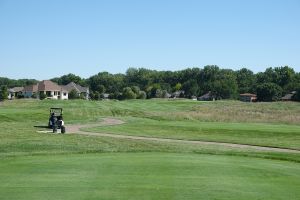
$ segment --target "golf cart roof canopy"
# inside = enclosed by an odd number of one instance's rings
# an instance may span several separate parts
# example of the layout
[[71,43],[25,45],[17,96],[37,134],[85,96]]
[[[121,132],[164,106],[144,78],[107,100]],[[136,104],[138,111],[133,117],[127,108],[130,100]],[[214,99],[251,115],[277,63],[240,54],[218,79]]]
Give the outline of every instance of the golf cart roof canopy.
[[50,108],[50,115],[54,113],[55,116],[61,116],[63,113],[63,109],[61,108]]

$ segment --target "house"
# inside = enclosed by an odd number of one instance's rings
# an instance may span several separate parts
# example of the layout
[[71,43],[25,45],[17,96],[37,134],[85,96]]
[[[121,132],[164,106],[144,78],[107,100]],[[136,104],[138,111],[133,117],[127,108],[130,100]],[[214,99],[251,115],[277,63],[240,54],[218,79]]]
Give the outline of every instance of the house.
[[65,87],[60,86],[57,84],[49,80],[45,80],[38,83],[38,96],[40,96],[43,92],[47,97],[49,99],[68,99],[68,91],[63,88]]
[[283,101],[292,101],[297,92],[295,91],[293,91],[287,94],[280,99]]
[[103,93],[102,96],[102,98],[106,100],[109,99],[110,94],[106,93]]
[[13,99],[17,97],[22,96],[22,95],[24,88],[24,87],[13,87],[15,88],[10,88],[8,91],[8,99]]
[[34,84],[36,85],[31,85],[25,86],[23,92],[23,96],[26,98],[30,98],[35,96],[35,98],[38,92],[38,84]]
[[216,97],[216,95],[214,95],[210,90],[209,92],[197,98],[198,101],[215,101]]
[[70,93],[73,89],[74,90],[77,92],[78,96],[80,96],[87,100],[89,99],[90,91],[89,93],[89,88],[87,87],[83,87],[73,82],[71,82],[67,85],[66,85],[62,87]]
[[257,95],[255,94],[247,93],[243,93],[245,94],[240,94],[240,101],[247,102],[253,102],[257,101]]
[[164,98],[171,98],[172,95],[170,93],[166,92],[164,96]]
[[191,96],[191,99],[196,101],[197,99],[197,97],[195,96]]
[[33,85],[25,86],[23,92],[24,97],[29,98],[38,98],[41,96],[39,95],[45,94],[47,99],[68,99],[68,92],[64,87],[60,86],[53,82],[49,80],[45,80]]
[[174,98],[184,97],[185,91],[181,90],[177,91],[173,93],[171,93],[173,94],[169,97]]

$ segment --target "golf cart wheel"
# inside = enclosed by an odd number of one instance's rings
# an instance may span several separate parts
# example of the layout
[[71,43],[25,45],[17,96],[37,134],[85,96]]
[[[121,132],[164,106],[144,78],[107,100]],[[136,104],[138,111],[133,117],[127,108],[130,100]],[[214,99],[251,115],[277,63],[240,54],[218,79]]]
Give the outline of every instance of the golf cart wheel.
[[61,133],[64,134],[65,132],[65,126],[61,126]]

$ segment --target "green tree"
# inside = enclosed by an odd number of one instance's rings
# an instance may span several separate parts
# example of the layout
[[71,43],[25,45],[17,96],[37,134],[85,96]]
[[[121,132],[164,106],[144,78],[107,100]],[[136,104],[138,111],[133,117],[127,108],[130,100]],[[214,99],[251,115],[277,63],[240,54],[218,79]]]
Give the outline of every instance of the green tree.
[[199,88],[196,80],[192,79],[187,81],[182,85],[182,89],[185,91],[185,95],[186,97],[197,96],[199,91]]
[[8,99],[8,89],[6,85],[2,85],[4,86],[1,86],[0,97],[0,101],[4,101],[4,100]]
[[296,91],[296,93],[293,100],[298,101],[300,101],[300,87],[294,91]]
[[257,95],[258,101],[275,101],[280,99],[282,95],[282,88],[276,84],[274,83],[264,83],[257,86]]
[[147,87],[146,91],[148,99],[149,98],[156,98],[157,96],[157,90],[161,90],[161,88],[160,84],[156,83],[152,85],[148,87]]
[[131,88],[133,92],[137,95],[139,95],[140,92],[140,88],[137,86],[132,86]]
[[174,88],[176,90],[174,91],[178,91],[181,90],[182,86],[182,84],[181,83],[177,83]]
[[139,99],[146,99],[147,97],[146,92],[144,91],[140,91],[138,96],[136,97]]
[[104,85],[100,84],[99,86],[98,84],[96,91],[100,93],[101,95],[101,93],[105,93],[106,90]]
[[255,76],[253,72],[252,71],[245,68],[239,69],[241,70],[236,71],[236,77],[238,88],[238,92],[241,93],[254,93],[255,91]]
[[58,78],[54,78],[50,80],[57,83],[60,85],[66,85],[70,83],[70,82],[74,82],[75,83],[83,86],[86,85],[85,80],[83,79],[79,76],[75,75],[71,73],[62,76]]
[[107,72],[101,72],[96,75],[92,76],[86,80],[91,90],[92,91],[96,92],[97,90],[99,93],[103,93],[103,86],[106,93],[113,93],[122,91],[122,87],[123,89],[125,85],[124,75],[122,74],[114,74],[114,75]]
[[70,99],[78,99],[79,97],[79,96],[76,90],[74,89],[73,89],[69,92],[68,97]]
[[123,90],[123,99],[135,99],[137,95],[134,93],[130,87],[125,87]]

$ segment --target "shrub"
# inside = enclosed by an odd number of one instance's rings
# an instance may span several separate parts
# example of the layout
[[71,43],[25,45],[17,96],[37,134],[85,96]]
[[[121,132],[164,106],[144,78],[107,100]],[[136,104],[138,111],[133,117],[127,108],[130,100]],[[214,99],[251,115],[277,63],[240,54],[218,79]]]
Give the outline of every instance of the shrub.
[[71,90],[68,96],[69,99],[78,99],[79,97],[79,96],[76,90],[72,89],[74,90]]
[[130,87],[125,87],[123,90],[123,99],[135,99],[137,95],[134,93]]
[[137,97],[139,99],[146,99],[147,97],[147,95],[145,91],[140,91]]
[[47,97],[45,93],[40,93],[39,97],[41,101],[42,100],[43,100]]

